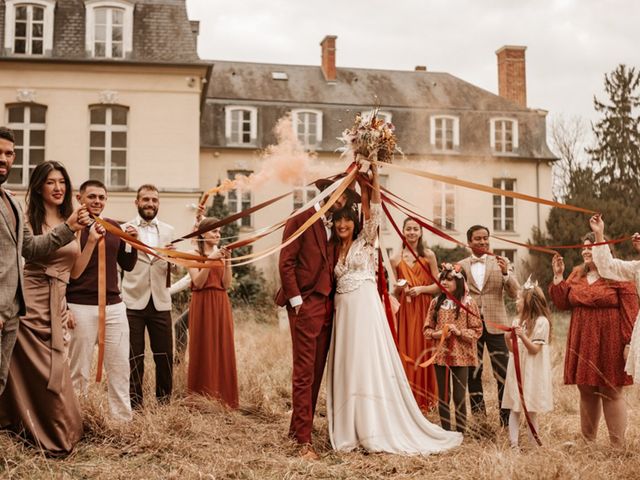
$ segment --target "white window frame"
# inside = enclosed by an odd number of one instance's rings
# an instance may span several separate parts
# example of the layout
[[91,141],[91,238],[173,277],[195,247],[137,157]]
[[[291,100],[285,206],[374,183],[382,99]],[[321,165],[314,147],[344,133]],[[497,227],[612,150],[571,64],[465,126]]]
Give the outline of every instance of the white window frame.
[[[228,146],[251,146],[255,145],[257,138],[257,107],[232,105],[232,106],[225,106],[225,135]],[[242,131],[239,131],[239,138],[232,138],[232,120],[233,112],[238,111],[246,111],[250,112],[250,142],[242,142]]]
[[[56,4],[56,0],[5,0],[5,29],[4,48],[10,51],[12,55],[27,56],[37,56],[37,57],[49,55],[53,48],[54,13]],[[16,6],[28,6],[30,5],[44,8],[43,43],[43,54],[34,54],[28,53],[31,49],[31,42],[28,37],[27,53],[15,54],[15,36]]]
[[[323,127],[322,129],[323,119],[323,112],[315,109],[294,109],[292,112],[292,127],[296,136],[305,148],[312,150],[316,149],[321,145],[322,141]],[[313,114],[317,115],[316,128],[316,143],[312,145],[308,143],[307,139],[301,140],[298,135],[298,128],[299,116],[307,113]],[[309,132],[305,132],[305,137],[308,136]]]
[[[252,191],[249,189],[244,189],[240,187],[227,191],[226,196],[226,202],[229,209],[229,215],[238,213],[244,210],[242,206],[243,202],[243,196],[248,195],[249,201],[249,209],[253,204],[254,200]],[[253,228],[253,215],[248,215],[235,221],[239,228],[244,229],[249,229]],[[248,176],[255,172],[251,170],[241,169],[231,169],[227,171],[227,179],[234,180],[237,175],[243,175]],[[229,197],[232,192],[235,194],[236,198],[235,202],[236,204],[236,208],[232,210]],[[248,222],[248,225],[242,225],[243,220],[244,221]]]
[[[105,133],[105,140],[104,151],[105,151],[103,184],[108,187],[117,188],[124,188],[128,187],[129,173],[130,169],[129,146],[129,142],[130,136],[129,131],[129,108],[123,105],[114,105],[92,105],[89,109],[89,132],[96,131]],[[125,179],[124,184],[113,185],[111,181],[112,159],[113,146],[112,148],[112,132],[122,132],[126,133],[126,145],[124,149],[126,155],[125,174]],[[112,122],[113,107],[118,108],[123,108],[127,110],[127,123],[124,125],[114,125]],[[91,124],[91,109],[105,108],[105,124]],[[89,179],[92,166],[90,157],[92,148],[98,150],[89,143]],[[124,170],[121,168],[116,168],[116,170]],[[123,150],[119,147],[118,150]],[[96,169],[99,167],[92,167]]]
[[[45,105],[30,103],[21,103],[17,104],[10,104],[6,105],[6,111],[7,119],[6,124],[8,128],[22,131],[23,137],[21,147],[16,146],[15,150],[22,150],[22,179],[22,183],[13,183],[8,185],[20,186],[27,187],[31,172],[30,151],[33,149],[31,143],[31,133],[33,130],[44,131],[44,158],[46,161],[47,113],[48,107]],[[9,108],[20,107],[25,109],[23,123],[9,122]],[[31,122],[31,109],[34,105],[45,109],[45,122],[35,124]],[[35,126],[43,128],[34,128]]]
[[[293,190],[292,200],[293,210],[296,210],[301,207],[307,204],[311,199],[316,197],[320,192],[314,184],[309,185],[306,179],[303,179],[300,185],[294,187]],[[300,194],[302,196],[302,200],[298,206],[296,203],[296,194]],[[311,196],[308,194],[314,194]]]
[[[377,118],[379,118],[383,120],[387,123],[392,123],[392,119],[393,115],[390,111],[379,110],[377,114]],[[361,112],[362,119],[366,119],[370,118],[370,117],[373,112],[373,110],[369,110],[367,111]]]
[[[510,260],[511,264],[515,265],[518,259],[518,250],[516,249],[497,249],[499,250],[494,250],[494,253],[499,256],[501,256]],[[509,259],[507,254],[507,252],[513,252],[513,260]]]
[[[490,122],[490,146],[494,153],[501,154],[515,154],[519,145],[519,135],[518,122],[516,119],[505,117],[499,117],[495,118],[492,118]],[[512,151],[505,151],[505,140],[504,138],[505,132],[504,129],[501,136],[503,146],[501,150],[496,149],[496,141],[495,137],[496,131],[496,124],[499,122],[508,122],[512,123]]]
[[[437,152],[453,152],[458,150],[460,142],[459,125],[459,117],[451,115],[432,115],[430,118],[430,143]],[[436,124],[437,120],[451,120],[453,123],[453,149],[448,149],[443,145],[436,145]],[[442,137],[444,139],[444,133]]]
[[[492,200],[492,224],[495,231],[502,232],[516,232],[516,199],[511,197],[506,197],[502,195],[493,195]],[[494,178],[492,183],[495,187],[495,182],[499,180],[500,184],[496,187],[506,191],[505,185],[506,181],[513,181],[513,189],[508,191],[517,191],[517,178],[510,178],[504,177],[502,178]],[[513,212],[512,220],[513,228],[509,229],[506,228],[507,214],[507,210],[506,199],[508,198],[512,198],[513,204],[511,208]],[[500,226],[496,228],[496,218],[494,215],[495,201],[496,197],[500,199],[500,216],[498,220],[500,221]]]
[[[85,0],[86,16],[86,23],[85,46],[86,51],[90,53],[92,58],[95,58],[95,10],[99,8],[112,8],[124,10],[123,19],[123,57],[115,57],[108,55],[110,48],[105,53],[105,57],[98,57],[101,58],[110,59],[127,58],[132,51],[133,39],[133,21],[134,3],[130,0]],[[109,38],[106,44],[110,44]]]
[[[455,186],[434,180],[433,185],[434,200],[433,205],[433,217],[434,223],[445,230],[454,231],[456,228],[456,206],[457,202]],[[451,216],[447,216],[447,198],[449,195],[452,199],[452,207],[453,211]],[[436,212],[436,204],[435,200],[437,194],[441,202],[440,207],[440,212]],[[448,218],[450,220],[452,225],[448,228],[447,223]],[[440,223],[437,222],[436,218],[440,218]]]

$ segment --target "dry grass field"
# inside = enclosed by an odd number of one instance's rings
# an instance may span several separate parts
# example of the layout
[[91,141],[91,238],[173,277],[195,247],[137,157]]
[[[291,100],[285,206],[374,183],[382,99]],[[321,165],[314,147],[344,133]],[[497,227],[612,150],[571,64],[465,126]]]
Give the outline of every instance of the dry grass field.
[[[40,452],[5,434],[0,434],[1,478],[112,479],[274,479],[315,478],[355,479],[359,478],[538,479],[611,479],[640,478],[640,390],[636,387],[627,388],[626,395],[630,413],[627,448],[621,451],[609,448],[604,421],[601,426],[599,438],[595,444],[585,444],[579,437],[578,399],[576,388],[562,386],[561,380],[566,317],[555,321],[554,361],[555,411],[540,418],[542,448],[525,447],[521,452],[510,449],[505,431],[493,427],[497,422],[494,380],[487,375],[485,382],[489,395],[489,420],[484,426],[471,425],[476,434],[467,436],[461,447],[444,455],[425,457],[407,457],[359,452],[337,453],[332,451],[328,439],[323,395],[315,425],[315,442],[322,459],[316,462],[303,461],[295,457],[296,448],[286,437],[290,404],[290,344],[288,331],[279,329],[276,323],[256,323],[251,312],[239,310],[236,314],[236,340],[240,380],[241,410],[231,413],[212,401],[189,402],[184,398],[185,364],[179,365],[176,374],[175,400],[167,406],[157,407],[148,387],[146,412],[137,415],[130,424],[122,426],[112,424],[105,415],[106,401],[103,385],[95,385],[85,404],[85,437],[71,456],[63,459],[48,458]],[[437,421],[437,415],[429,414],[431,421]]]

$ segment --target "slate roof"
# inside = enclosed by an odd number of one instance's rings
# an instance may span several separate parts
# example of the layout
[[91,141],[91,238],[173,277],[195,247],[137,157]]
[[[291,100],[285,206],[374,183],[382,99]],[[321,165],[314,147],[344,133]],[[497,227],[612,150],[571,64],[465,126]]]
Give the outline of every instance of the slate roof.
[[[108,61],[179,64],[200,63],[196,46],[196,39],[187,15],[185,0],[134,0],[133,29],[133,50],[126,59],[94,59],[85,50],[86,8],[83,0],[59,0],[55,8],[53,51],[51,57],[25,56],[14,57],[24,61],[66,60],[100,62]],[[0,42],[4,42],[4,24],[5,4],[4,0],[0,0]],[[0,43],[0,57],[13,58],[5,50],[5,46]]]
[[[396,128],[399,144],[406,154],[429,154],[435,152],[429,141],[430,114],[451,114],[459,117],[460,145],[459,154],[480,156],[493,155],[490,145],[490,118],[504,116],[518,120],[519,132],[519,147],[515,156],[548,160],[556,158],[546,144],[545,113],[523,107],[447,73],[420,71],[400,71],[338,67],[336,82],[326,82],[319,66],[288,65],[221,61],[211,61],[214,65],[208,85],[207,100],[201,123],[201,143],[203,147],[226,147],[224,116],[224,105],[251,105],[258,108],[258,148],[263,148],[275,141],[271,131],[277,120],[293,108],[312,108],[323,112],[323,138],[318,150],[331,152],[341,145],[336,139],[346,127],[350,126],[356,112],[370,110],[376,105],[392,114],[392,120]],[[273,71],[287,74],[288,80],[273,80]]]

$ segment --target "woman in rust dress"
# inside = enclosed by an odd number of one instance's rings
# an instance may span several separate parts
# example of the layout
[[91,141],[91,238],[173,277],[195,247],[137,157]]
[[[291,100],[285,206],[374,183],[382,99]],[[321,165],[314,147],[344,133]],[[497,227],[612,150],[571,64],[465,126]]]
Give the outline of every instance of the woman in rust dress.
[[[70,273],[80,254],[79,242],[71,242],[47,257],[27,261],[24,268],[24,298],[26,305],[26,315],[21,318],[18,334],[10,365],[7,386],[0,400],[0,425],[16,432],[38,447],[51,454],[66,454],[71,452],[83,434],[83,428],[80,407],[72,386],[66,351],[66,330],[70,317],[66,306],[65,295]],[[72,190],[68,174],[62,165],[56,162],[44,162],[36,167],[31,176],[27,194],[27,215],[30,227],[37,234],[45,233],[68,218],[72,210]]]
[[[592,259],[591,247],[582,250],[584,265],[576,267],[567,279],[563,279],[564,261],[558,254],[553,260],[554,281],[549,288],[550,296],[557,308],[571,311],[571,320],[567,340],[567,347],[565,355],[564,383],[577,385],[580,393],[580,411],[582,435],[589,441],[595,440],[599,422],[603,412],[612,445],[623,446],[627,421],[627,411],[621,387],[632,384],[632,378],[625,373],[624,347],[629,343],[638,310],[638,300],[633,282],[617,282],[601,278]],[[584,244],[595,243],[592,232],[583,239]]]
[[436,256],[431,250],[425,247],[422,236],[422,227],[410,218],[406,218],[403,224],[403,234],[411,247],[419,256],[420,264],[416,261],[410,250],[404,247],[400,253],[392,259],[392,264],[395,269],[398,280],[405,280],[407,284],[396,286],[395,293],[400,301],[400,308],[397,315],[398,321],[398,347],[407,377],[417,403],[422,410],[434,408],[438,401],[436,377],[433,365],[423,369],[415,364],[431,356],[434,341],[425,339],[423,332],[424,324],[433,295],[439,292],[439,289],[424,269],[429,269],[433,277],[437,277],[438,271]]
[[[189,342],[188,387],[189,393],[215,398],[232,408],[238,408],[238,387],[234,341],[234,327],[231,306],[227,293],[232,277],[230,264],[227,260],[229,256],[228,250],[218,248],[220,237],[220,228],[205,233],[199,238],[198,251],[200,255],[215,259],[220,259],[220,263],[210,268],[189,269],[192,281],[192,294],[189,312]],[[216,218],[208,217],[199,222],[199,227],[203,228],[216,222]]]

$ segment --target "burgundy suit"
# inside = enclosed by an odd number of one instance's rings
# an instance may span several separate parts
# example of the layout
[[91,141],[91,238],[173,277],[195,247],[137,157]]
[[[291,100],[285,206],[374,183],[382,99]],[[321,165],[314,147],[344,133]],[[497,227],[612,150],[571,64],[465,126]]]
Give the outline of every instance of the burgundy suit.
[[[311,435],[316,404],[324,370],[330,341],[333,313],[332,291],[333,289],[334,247],[328,240],[323,222],[319,219],[297,239],[281,251],[279,261],[279,269],[282,286],[276,297],[276,303],[280,306],[287,306],[291,330],[293,355],[292,390],[292,404],[293,410],[289,435],[301,444],[311,443]],[[287,239],[316,212],[312,208],[287,221],[282,239]],[[289,300],[299,295],[303,298],[303,302],[298,314],[290,307]]]

